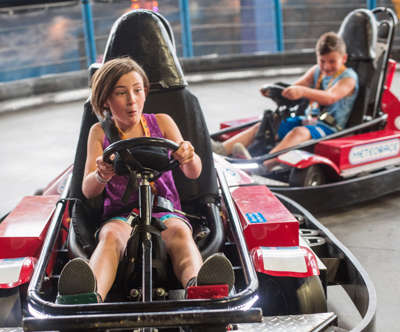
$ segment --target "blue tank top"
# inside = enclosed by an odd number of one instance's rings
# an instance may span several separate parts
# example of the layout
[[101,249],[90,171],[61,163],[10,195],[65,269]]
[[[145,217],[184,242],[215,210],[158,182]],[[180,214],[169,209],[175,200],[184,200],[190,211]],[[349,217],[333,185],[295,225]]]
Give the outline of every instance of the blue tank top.
[[[322,79],[320,89],[325,90],[337,83],[341,79],[349,77],[355,79],[355,86],[354,90],[352,94],[341,99],[335,103],[324,107],[324,112],[326,111],[335,118],[337,124],[343,129],[346,125],[348,120],[355,101],[358,94],[359,87],[358,76],[354,70],[350,68],[346,68],[342,73],[332,80],[332,76],[326,76]],[[320,74],[320,69],[321,68],[317,67],[314,73],[314,83],[313,88],[317,88],[316,85],[318,81]],[[315,110],[311,110],[309,107],[306,111],[306,116],[312,112],[313,115],[318,115],[319,109]],[[328,125],[324,122],[318,121],[318,123],[326,126]],[[338,130],[334,127],[328,126],[331,129],[336,132]]]

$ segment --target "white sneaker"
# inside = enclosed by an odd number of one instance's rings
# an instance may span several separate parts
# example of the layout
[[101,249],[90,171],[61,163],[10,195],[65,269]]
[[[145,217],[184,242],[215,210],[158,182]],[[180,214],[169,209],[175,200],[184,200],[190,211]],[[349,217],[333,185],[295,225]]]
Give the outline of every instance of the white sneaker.
[[235,158],[243,159],[247,159],[248,160],[252,158],[250,154],[246,148],[242,143],[235,143],[232,150],[232,156]]

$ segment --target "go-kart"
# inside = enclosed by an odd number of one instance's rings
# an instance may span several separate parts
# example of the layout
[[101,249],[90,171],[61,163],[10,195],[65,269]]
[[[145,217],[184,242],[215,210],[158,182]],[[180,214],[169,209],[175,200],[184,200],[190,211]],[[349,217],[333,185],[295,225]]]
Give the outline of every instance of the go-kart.
[[[400,189],[400,121],[400,101],[390,90],[397,63],[389,57],[398,18],[391,9],[377,8],[371,11],[364,9],[357,9],[346,16],[338,32],[347,44],[348,59],[347,66],[352,68],[358,73],[360,86],[359,93],[346,127],[332,134],[319,139],[314,139],[272,154],[267,154],[277,143],[276,135],[280,122],[289,117],[303,114],[309,102],[305,100],[293,101],[282,97],[281,93],[286,84],[279,83],[263,87],[265,95],[276,103],[276,109],[265,111],[261,121],[261,126],[254,143],[248,148],[253,158],[246,161],[228,158],[231,163],[240,163],[249,173],[254,174],[258,182],[267,184],[270,189],[277,193],[281,193],[295,200],[313,212],[329,210],[372,199]],[[211,135],[215,140],[224,140],[238,131],[260,120],[256,118],[227,121],[221,124],[222,130]],[[259,169],[262,162],[274,158],[279,162],[279,166],[271,172],[266,172]]]
[[[373,331],[376,307],[375,289],[367,274],[353,255],[305,209],[285,196],[273,194],[266,186],[255,184],[246,173],[236,169],[223,158],[212,154],[209,135],[198,100],[188,89],[175,53],[172,31],[167,21],[159,14],[145,10],[136,10],[125,14],[113,25],[105,51],[105,60],[128,55],[140,63],[148,74],[151,84],[144,111],[148,113],[162,112],[170,115],[178,124],[184,138],[191,141],[202,160],[203,171],[197,180],[186,179],[167,151],[177,147],[174,143],[158,138],[140,138],[113,142],[104,152],[105,161],[113,154],[120,163],[118,169],[135,175],[140,193],[139,212],[130,219],[134,228],[114,285],[104,303],[76,304],[60,304],[56,302],[58,280],[62,267],[73,257],[89,258],[96,244],[94,236],[103,198],[89,200],[84,197],[81,187],[86,157],[86,146],[90,127],[99,120],[94,114],[89,100],[85,103],[80,133],[74,163],[43,189],[42,195],[24,197],[0,224],[0,330],[17,327],[26,331],[115,330],[140,330],[223,331],[234,329],[245,331],[288,330],[295,326],[297,331],[322,331],[338,327],[355,331]],[[193,226],[193,235],[204,259],[216,252],[223,252],[234,265],[235,285],[228,294],[226,285],[197,286],[185,292],[174,277],[159,236],[162,229],[152,217],[152,209],[161,208],[155,205],[148,183],[161,173],[172,170],[184,212]],[[343,295],[351,301],[351,309],[357,310],[358,318],[350,322],[344,321],[338,306],[333,312],[330,294],[338,287],[345,291]]]

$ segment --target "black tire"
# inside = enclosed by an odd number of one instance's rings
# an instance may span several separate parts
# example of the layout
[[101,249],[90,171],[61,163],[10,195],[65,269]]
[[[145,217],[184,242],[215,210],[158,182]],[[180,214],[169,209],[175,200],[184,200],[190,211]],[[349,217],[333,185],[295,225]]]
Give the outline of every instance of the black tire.
[[289,180],[289,185],[295,187],[300,187],[317,186],[326,183],[326,177],[324,171],[320,165],[313,165],[303,169],[293,168],[290,173]]
[[0,327],[20,327],[22,322],[22,305],[20,295],[20,287],[9,289],[4,289],[0,290]]
[[313,276],[305,278],[283,277],[276,277],[258,273],[259,285],[259,289],[258,293],[260,298],[259,303],[263,311],[263,316],[286,315],[307,314],[318,313],[327,311],[327,303],[325,293],[321,282],[319,276]]

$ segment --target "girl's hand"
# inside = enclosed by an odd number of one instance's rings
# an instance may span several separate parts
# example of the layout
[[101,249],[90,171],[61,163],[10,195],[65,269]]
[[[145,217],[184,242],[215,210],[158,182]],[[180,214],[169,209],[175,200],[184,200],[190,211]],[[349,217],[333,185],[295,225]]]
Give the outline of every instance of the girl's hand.
[[194,151],[194,147],[192,145],[189,141],[183,141],[179,144],[179,148],[171,155],[182,165],[186,164],[194,160],[195,155]]
[[[115,172],[112,164],[107,163],[104,161],[102,156],[100,156],[96,158],[96,164],[97,168],[96,171],[97,173],[100,177],[102,179],[106,182],[110,181],[111,179],[115,174]],[[110,159],[112,160],[114,159],[113,156],[112,155]]]
[[304,95],[304,90],[305,90],[303,86],[296,85],[292,85],[292,86],[285,88],[282,92],[282,96],[290,100],[296,100],[302,98]]

